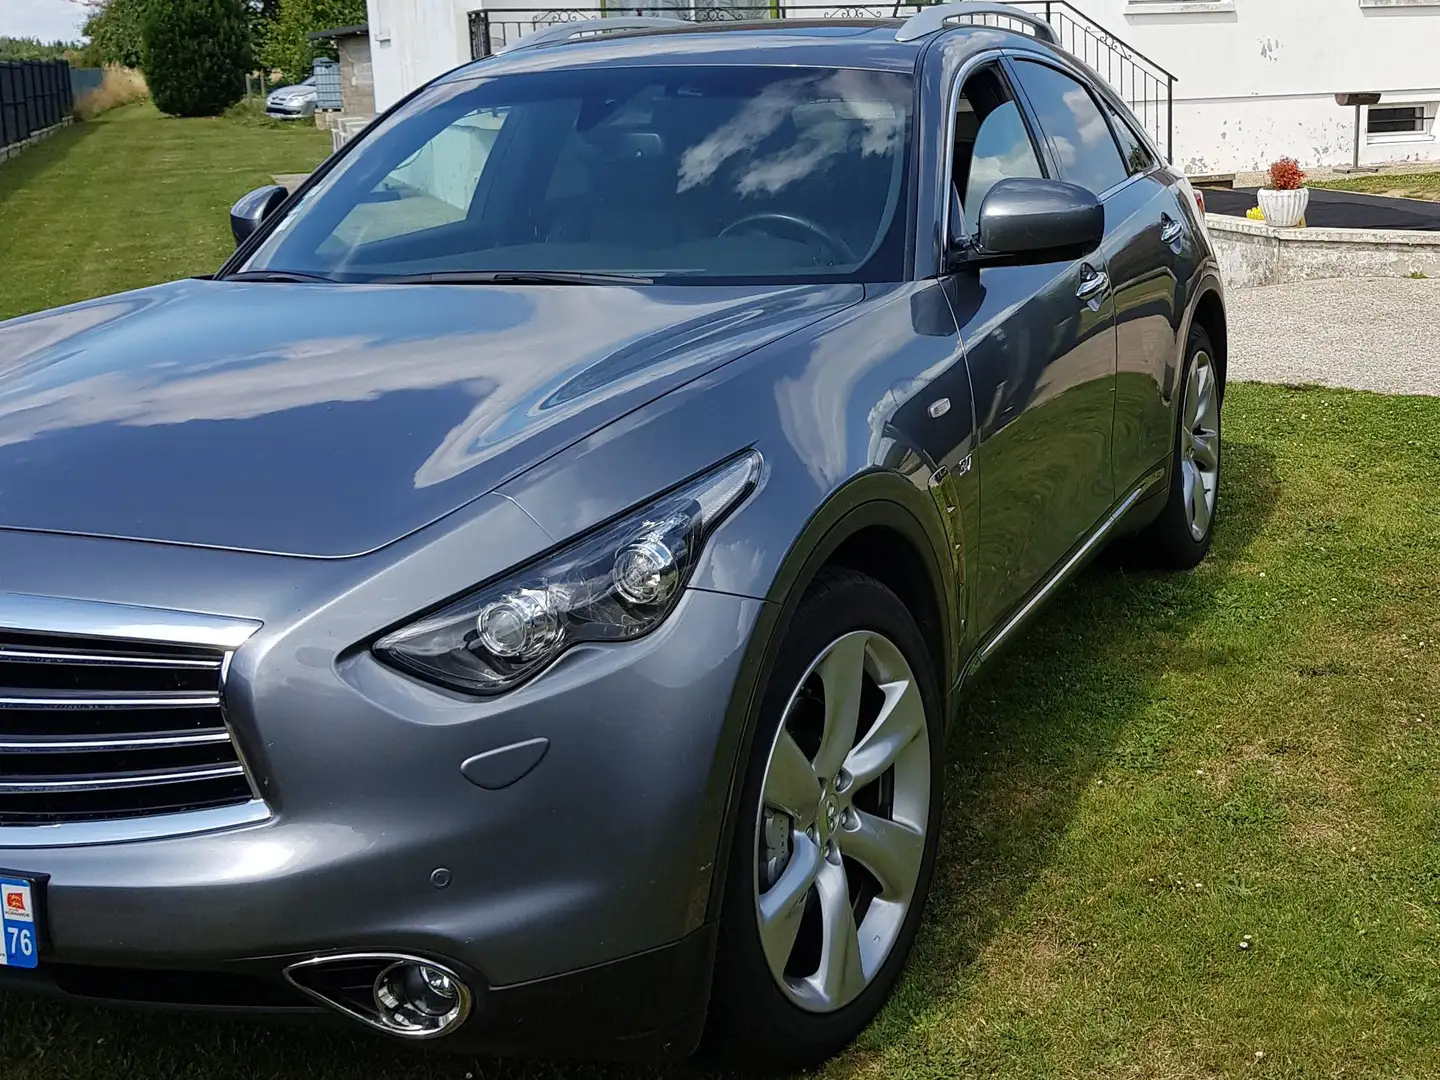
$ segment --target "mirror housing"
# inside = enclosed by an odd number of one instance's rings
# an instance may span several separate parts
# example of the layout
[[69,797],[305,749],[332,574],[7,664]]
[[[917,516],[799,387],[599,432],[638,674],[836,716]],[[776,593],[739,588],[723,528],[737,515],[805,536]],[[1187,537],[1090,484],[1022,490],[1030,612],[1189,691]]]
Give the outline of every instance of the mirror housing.
[[985,197],[979,212],[978,243],[957,255],[960,263],[1024,265],[1072,260],[1091,253],[1099,246],[1104,234],[1104,208],[1093,193],[1076,185],[1040,178],[1006,178],[996,183]]
[[289,196],[287,189],[278,185],[269,185],[250,192],[237,201],[230,210],[230,225],[237,247],[257,231],[274,213]]

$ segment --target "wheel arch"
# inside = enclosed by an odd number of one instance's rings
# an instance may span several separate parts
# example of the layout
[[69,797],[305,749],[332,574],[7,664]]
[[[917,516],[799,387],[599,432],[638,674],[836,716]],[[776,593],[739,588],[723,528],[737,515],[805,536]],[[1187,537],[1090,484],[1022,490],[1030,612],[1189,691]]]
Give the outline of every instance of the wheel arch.
[[873,577],[893,590],[913,613],[930,648],[947,725],[952,711],[951,692],[957,677],[965,628],[954,567],[964,563],[952,553],[933,498],[901,475],[878,469],[855,478],[837,490],[819,507],[788,551],[767,592],[765,608],[752,636],[727,716],[727,728],[735,732],[725,806],[705,910],[706,923],[719,917],[725,889],[725,870],[734,836],[736,810],[751,752],[758,715],[777,654],[795,612],[810,584],[826,566],[840,565]]
[[1190,329],[1197,326],[1205,330],[1210,339],[1216,354],[1214,360],[1219,370],[1222,395],[1228,372],[1228,328],[1222,290],[1218,278],[1208,274],[1202,282],[1192,306],[1185,337],[1188,342]]

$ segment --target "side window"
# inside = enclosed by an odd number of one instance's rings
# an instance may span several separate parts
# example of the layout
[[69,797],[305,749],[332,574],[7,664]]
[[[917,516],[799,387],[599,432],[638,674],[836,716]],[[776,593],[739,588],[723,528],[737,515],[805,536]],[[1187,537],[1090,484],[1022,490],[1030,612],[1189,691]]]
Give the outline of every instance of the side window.
[[1118,111],[1102,100],[1102,107],[1111,122],[1129,173],[1133,175],[1145,172],[1155,164],[1153,156],[1142,140],[1137,136],[1133,127]]
[[324,248],[354,247],[379,240],[393,238],[464,220],[497,136],[509,110],[481,110],[462,117],[444,129],[388,173],[350,213],[325,243]]
[[1017,77],[1038,117],[1040,126],[1050,141],[1061,171],[1061,178],[1085,188],[1098,195],[1126,179],[1130,174],[1117,146],[1108,123],[1088,90],[1076,80],[1047,65],[1019,60],[1015,65]]
[[1040,177],[1044,175],[1035,147],[1016,103],[1003,79],[993,69],[985,69],[971,77],[963,89],[958,105],[954,135],[953,183],[961,198],[967,225],[972,233],[977,226],[980,207],[992,187],[1001,179],[1017,177]]

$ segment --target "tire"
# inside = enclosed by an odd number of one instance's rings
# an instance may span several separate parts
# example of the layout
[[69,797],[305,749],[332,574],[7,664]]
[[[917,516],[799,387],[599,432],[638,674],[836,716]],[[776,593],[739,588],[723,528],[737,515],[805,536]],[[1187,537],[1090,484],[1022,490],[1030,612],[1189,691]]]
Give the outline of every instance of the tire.
[[1211,342],[1205,330],[1197,326],[1190,331],[1182,375],[1171,470],[1170,489],[1164,506],[1158,518],[1140,534],[1134,547],[1152,564],[1165,569],[1184,570],[1198,565],[1210,550],[1218,511],[1222,453],[1221,416],[1224,388]]
[[[842,1050],[870,1023],[885,1002],[911,951],[935,865],[943,790],[941,698],[929,651],[907,607],[885,585],[851,570],[826,569],[808,590],[786,632],[760,707],[730,851],[705,1051],[731,1065],[768,1071],[810,1068]],[[836,716],[849,715],[840,705],[853,699],[856,737],[846,748],[848,724],[826,720],[833,699]],[[762,936],[762,911],[772,916]]]

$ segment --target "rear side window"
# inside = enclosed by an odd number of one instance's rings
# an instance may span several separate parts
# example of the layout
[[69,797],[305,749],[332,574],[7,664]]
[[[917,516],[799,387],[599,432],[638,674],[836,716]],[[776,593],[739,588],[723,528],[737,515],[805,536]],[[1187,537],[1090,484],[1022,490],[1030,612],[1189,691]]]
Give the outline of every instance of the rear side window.
[[1153,166],[1154,160],[1153,156],[1127,120],[1116,110],[1102,100],[1101,104],[1104,111],[1111,121],[1115,135],[1128,170],[1131,176],[1145,172]]
[[1040,126],[1050,141],[1064,180],[1081,186],[1098,195],[1125,180],[1130,173],[1112,134],[1110,126],[1088,90],[1079,82],[1055,69],[1039,63],[1018,60],[1015,65],[1017,77],[1038,117]]

